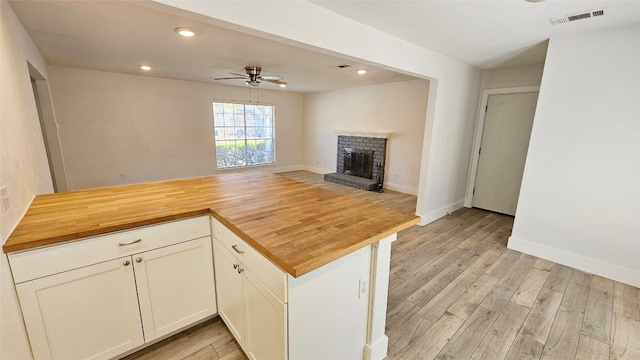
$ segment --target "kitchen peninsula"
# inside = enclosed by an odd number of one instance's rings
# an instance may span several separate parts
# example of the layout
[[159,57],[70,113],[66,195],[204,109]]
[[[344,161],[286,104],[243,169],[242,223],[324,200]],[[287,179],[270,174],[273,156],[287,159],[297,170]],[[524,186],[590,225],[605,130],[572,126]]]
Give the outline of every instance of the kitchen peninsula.
[[[315,358],[352,358],[383,359],[387,350],[387,339],[384,333],[391,243],[398,232],[418,222],[418,218],[413,215],[272,174],[251,172],[120,186],[37,196],[3,247],[9,258],[35,357],[52,358],[74,355],[81,357],[111,358],[137,350],[218,312],[250,358],[310,359]],[[73,354],[55,344],[77,343],[54,332],[56,318],[47,314],[42,304],[75,287],[59,287],[98,274],[120,274],[127,271],[124,289],[135,283],[126,300],[132,303],[132,335],[113,344],[105,344]],[[204,300],[187,306],[190,310],[163,322],[167,313],[152,313],[177,300],[155,300],[182,270],[199,284],[189,287],[184,278],[174,281],[184,295],[192,290],[197,296],[185,297],[186,301],[195,298]],[[89,269],[99,264],[105,269],[85,274]],[[170,306],[166,312],[173,313],[178,306]],[[90,289],[96,283],[85,281]]]

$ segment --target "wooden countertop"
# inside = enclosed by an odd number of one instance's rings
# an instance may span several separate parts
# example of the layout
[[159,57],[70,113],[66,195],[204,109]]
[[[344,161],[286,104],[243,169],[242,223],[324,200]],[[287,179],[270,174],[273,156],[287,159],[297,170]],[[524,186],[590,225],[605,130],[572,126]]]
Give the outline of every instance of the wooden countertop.
[[227,174],[205,177],[111,187],[36,196],[25,215],[3,246],[3,252],[8,253],[173,220],[205,214],[211,214],[283,269],[296,278],[354,251],[374,243],[385,237],[416,224],[420,220],[417,216],[269,173],[252,172]]

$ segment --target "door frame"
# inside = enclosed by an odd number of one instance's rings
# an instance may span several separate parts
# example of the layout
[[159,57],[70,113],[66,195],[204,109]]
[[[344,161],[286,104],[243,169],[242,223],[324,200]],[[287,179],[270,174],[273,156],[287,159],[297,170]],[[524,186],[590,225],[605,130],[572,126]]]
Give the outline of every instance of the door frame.
[[479,161],[480,150],[484,128],[489,95],[498,95],[539,92],[541,86],[537,85],[538,86],[529,86],[491,89],[484,89],[482,92],[482,98],[478,112],[472,148],[472,153],[467,182],[467,187],[464,202],[464,207],[471,208]]
[[60,139],[59,126],[56,121],[48,81],[31,63],[27,62],[30,78],[34,79],[33,88],[35,106],[37,110],[42,136],[52,181],[53,188],[55,193],[68,191],[67,172]]

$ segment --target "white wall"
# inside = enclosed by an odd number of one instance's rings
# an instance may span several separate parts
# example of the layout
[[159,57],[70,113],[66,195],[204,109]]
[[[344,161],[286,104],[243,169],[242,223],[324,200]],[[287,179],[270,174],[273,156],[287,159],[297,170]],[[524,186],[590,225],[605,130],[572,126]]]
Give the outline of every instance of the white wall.
[[513,231],[509,244],[511,248],[636,286],[640,287],[640,68],[640,25],[604,31],[554,38],[550,40]]
[[[0,1],[0,176],[0,186],[6,186],[10,199],[11,206],[6,212],[0,211],[0,238],[3,243],[23,215],[35,195],[53,191],[45,150],[27,64],[29,61],[46,79],[47,75],[47,65],[7,1]],[[0,359],[32,359],[6,255],[0,256]]]
[[[463,205],[480,85],[480,70],[461,62],[423,48],[304,1],[252,2],[250,7],[243,2],[157,0],[154,4],[147,4],[161,10],[179,13],[184,16],[195,16],[200,20],[312,49],[356,59],[431,80],[427,102],[428,106],[423,141],[416,213],[422,217],[422,225],[430,222]],[[170,5],[176,8],[167,8],[157,3]],[[264,14],[278,14],[278,16],[264,16]],[[187,13],[178,9],[186,10],[193,13]]]
[[401,82],[306,94],[304,96],[304,161],[305,169],[321,173],[336,172],[338,132],[392,133],[387,142],[387,155],[385,167],[385,188],[417,195],[420,170],[420,156],[422,152],[422,141],[424,132],[429,82],[425,80],[413,80]]
[[543,72],[544,64],[535,64],[531,65],[526,65],[509,67],[483,71],[482,73],[481,90],[490,89],[518,87],[540,85]]
[[[69,190],[133,183],[209,175],[216,172],[215,151],[213,135],[212,100],[254,101],[276,105],[276,166],[263,166],[252,168],[264,171],[284,171],[302,168],[302,95],[296,93],[201,83],[50,66],[49,70],[51,91],[53,97],[67,171]],[[121,179],[120,173],[126,173],[126,179]]]

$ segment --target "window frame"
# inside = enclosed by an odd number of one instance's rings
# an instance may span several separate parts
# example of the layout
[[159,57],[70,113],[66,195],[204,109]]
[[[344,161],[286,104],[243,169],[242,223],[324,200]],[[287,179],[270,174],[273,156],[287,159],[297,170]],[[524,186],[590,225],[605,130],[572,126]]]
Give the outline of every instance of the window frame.
[[[267,166],[275,166],[277,161],[276,154],[276,108],[275,104],[269,103],[259,103],[248,101],[240,101],[218,100],[214,99],[211,104],[212,113],[213,133],[214,146],[216,167],[216,171],[221,171],[254,167]],[[256,138],[248,138],[247,133],[247,113],[246,106],[262,106],[271,108],[271,137],[263,137],[260,139],[270,140],[272,145],[272,156],[273,160],[270,162],[238,165],[219,167],[218,156],[218,141],[226,144],[230,140],[216,139],[216,131],[218,130],[227,128],[227,126],[216,126],[215,109],[215,104],[232,105],[242,105],[243,123],[242,129],[243,133],[242,138],[234,140],[237,142],[241,140],[244,144],[245,153],[245,159],[248,159],[248,141],[252,141],[259,140]],[[261,128],[269,128],[264,126]]]

